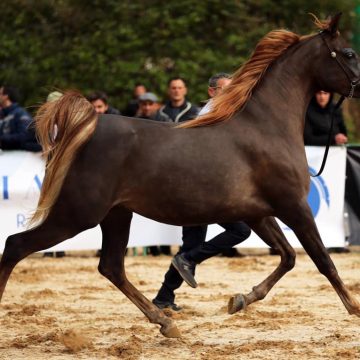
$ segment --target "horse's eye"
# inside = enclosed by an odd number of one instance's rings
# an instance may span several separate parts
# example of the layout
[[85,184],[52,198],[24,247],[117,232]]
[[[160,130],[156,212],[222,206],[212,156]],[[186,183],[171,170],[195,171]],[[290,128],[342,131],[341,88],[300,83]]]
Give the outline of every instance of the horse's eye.
[[346,48],[348,49],[344,49],[343,52],[344,56],[349,59],[351,59],[355,57],[355,53],[352,49]]

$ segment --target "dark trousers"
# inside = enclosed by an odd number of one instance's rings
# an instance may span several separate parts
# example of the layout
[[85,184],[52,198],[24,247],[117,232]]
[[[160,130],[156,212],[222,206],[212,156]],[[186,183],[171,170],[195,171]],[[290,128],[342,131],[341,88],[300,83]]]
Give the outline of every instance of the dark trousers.
[[[239,222],[235,223],[223,223],[219,224],[221,226],[226,230],[207,242],[205,242],[207,229],[207,225],[187,227],[188,226],[183,227],[183,232],[182,236],[183,244],[180,248],[178,253],[184,253],[185,257],[193,261],[198,264],[207,259],[220,253],[225,249],[231,248],[240,243],[249,237],[251,232],[250,228],[244,222]],[[156,300],[174,302],[175,296],[174,291],[180,287],[183,281],[182,278],[174,267],[171,264],[165,276],[164,281],[156,297]]]

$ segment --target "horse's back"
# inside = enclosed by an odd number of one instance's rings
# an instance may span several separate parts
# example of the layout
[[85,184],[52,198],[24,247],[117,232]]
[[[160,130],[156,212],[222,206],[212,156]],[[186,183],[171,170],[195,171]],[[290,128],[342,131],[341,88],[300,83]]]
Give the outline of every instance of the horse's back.
[[117,115],[103,114],[99,116],[97,128],[98,128],[104,131],[108,130],[111,131],[115,131],[119,133],[123,132],[124,134],[130,131],[130,132],[136,129],[157,129],[166,128],[168,129],[174,126],[174,123],[169,122],[165,122],[147,119],[132,117],[128,117],[121,115]]

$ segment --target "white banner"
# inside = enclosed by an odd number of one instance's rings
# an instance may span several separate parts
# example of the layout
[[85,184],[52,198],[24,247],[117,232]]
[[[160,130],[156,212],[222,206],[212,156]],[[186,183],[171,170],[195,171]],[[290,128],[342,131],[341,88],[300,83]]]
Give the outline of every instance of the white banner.
[[[36,206],[44,174],[44,162],[40,155],[29,152],[17,151],[0,152],[0,253],[3,249],[8,235],[26,230],[26,221]],[[329,152],[328,160],[323,174],[319,177],[311,179],[311,186],[309,196],[309,201],[320,233],[326,247],[342,247],[345,243],[343,216],[345,181],[346,147],[332,147]],[[129,247],[154,245],[181,244],[181,227],[167,225],[150,220],[134,213],[130,234]],[[69,240],[55,246],[51,249],[55,251],[64,250],[82,250],[99,249],[101,245],[101,234],[100,227],[86,231]],[[325,149],[321,147],[307,147],[306,151],[310,169],[314,174],[319,169]],[[249,239],[244,242],[241,247],[267,247],[253,232]],[[301,246],[291,230],[282,224],[280,224],[287,238],[294,247]],[[223,230],[219,225],[211,225],[208,229],[207,239],[211,238]]]

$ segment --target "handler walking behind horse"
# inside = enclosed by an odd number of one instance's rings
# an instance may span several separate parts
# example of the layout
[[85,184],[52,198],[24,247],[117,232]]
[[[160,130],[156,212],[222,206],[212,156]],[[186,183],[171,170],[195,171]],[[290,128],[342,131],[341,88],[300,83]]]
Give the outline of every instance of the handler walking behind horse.
[[[177,311],[182,309],[174,303],[175,297],[174,291],[179,288],[184,280],[190,286],[194,288],[198,286],[194,277],[196,265],[207,259],[233,248],[234,246],[248,238],[251,232],[250,228],[243,222],[236,223],[224,223],[218,224],[226,230],[206,243],[205,241],[207,229],[207,225],[193,226],[184,226],[182,236],[183,244],[173,259],[167,272],[163,283],[157,295],[153,300],[153,303],[160,308],[170,308]],[[203,115],[211,110],[212,98],[231,82],[230,75],[225,73],[218,73],[209,79],[208,93],[211,98],[200,112],[199,116]]]

